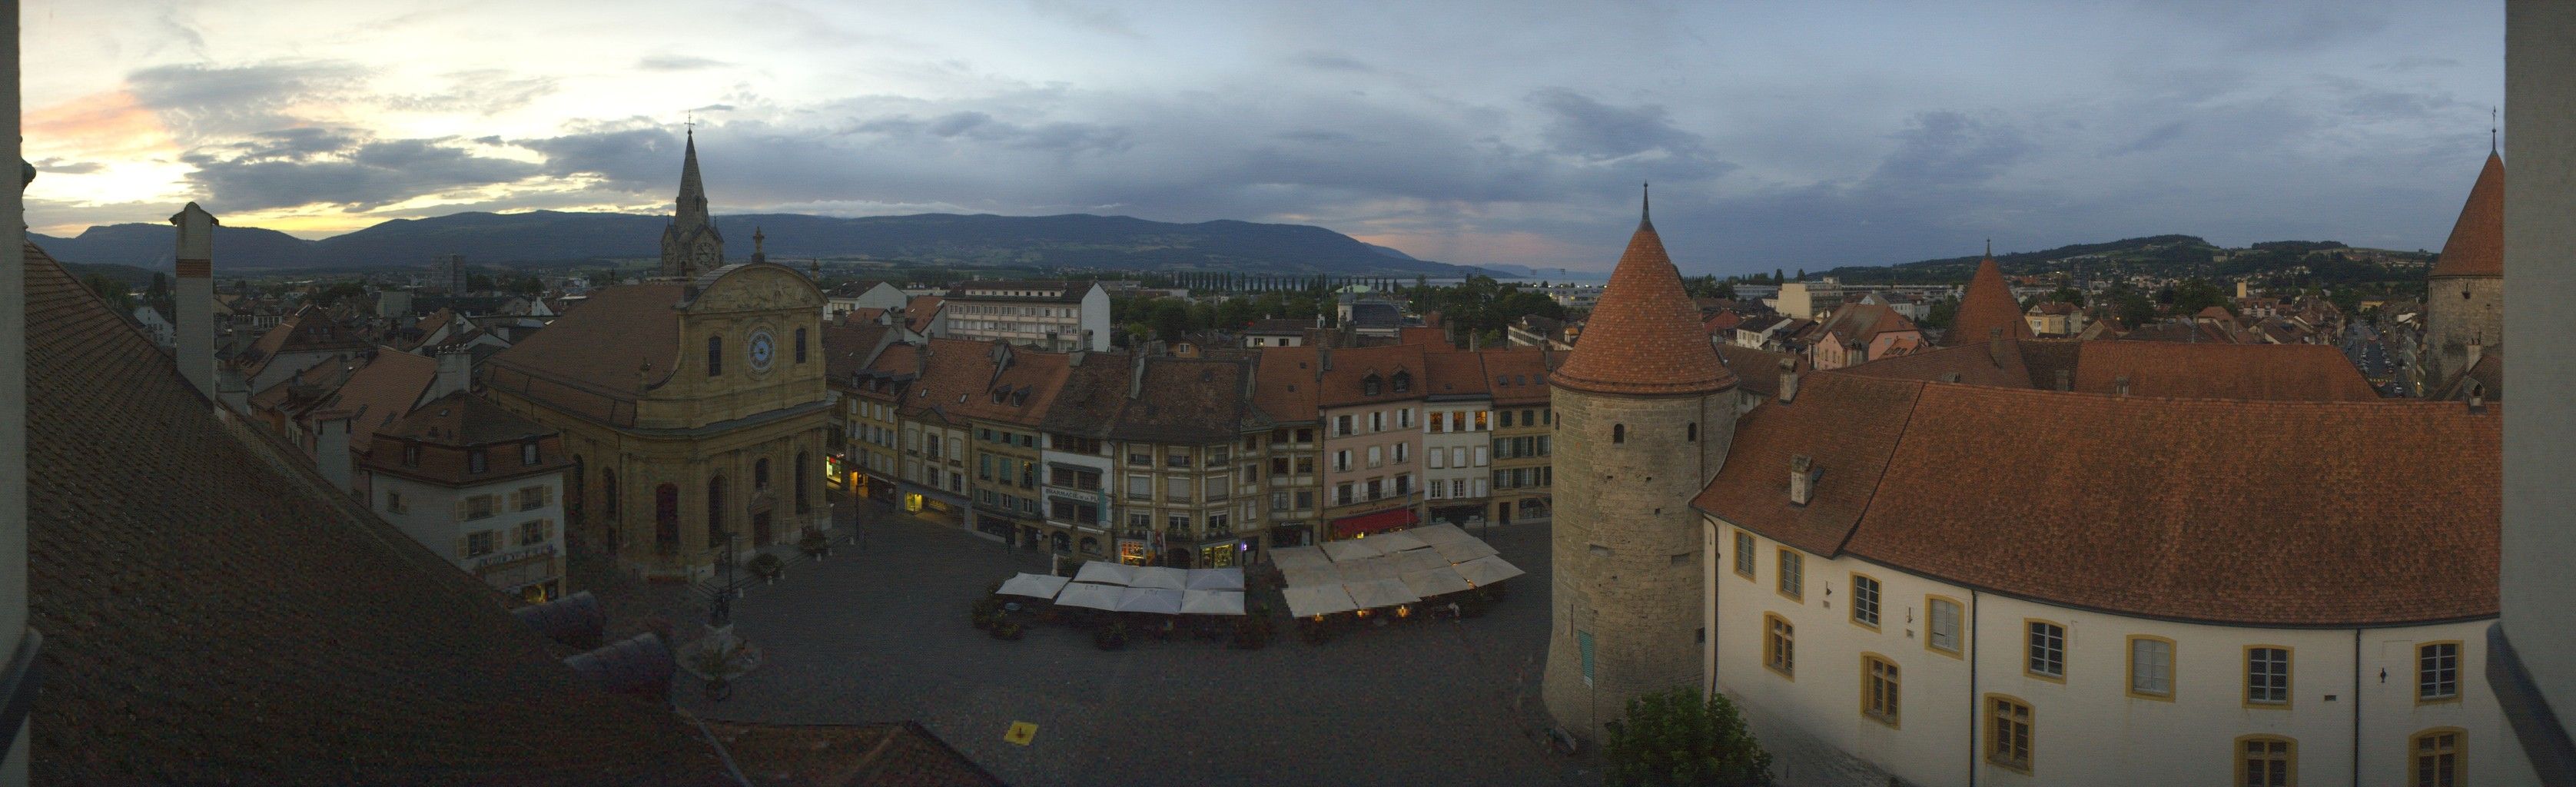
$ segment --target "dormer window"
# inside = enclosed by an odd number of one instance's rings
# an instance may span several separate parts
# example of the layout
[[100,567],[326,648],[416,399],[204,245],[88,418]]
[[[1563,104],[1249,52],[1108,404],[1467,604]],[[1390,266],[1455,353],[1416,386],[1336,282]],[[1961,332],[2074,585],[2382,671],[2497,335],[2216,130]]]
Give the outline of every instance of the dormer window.
[[402,464],[407,467],[416,467],[419,463],[421,455],[421,446],[415,442],[406,442],[403,447]]
[[1398,372],[1392,379],[1393,392],[1404,393],[1411,391],[1413,379],[1409,372]]
[[522,465],[533,466],[539,464],[541,457],[539,440],[531,439],[524,442],[522,448]]
[[1363,379],[1363,396],[1376,396],[1381,393],[1382,379],[1373,374]]
[[468,454],[469,473],[476,474],[487,472],[488,468],[488,457],[486,451],[478,448],[470,450]]

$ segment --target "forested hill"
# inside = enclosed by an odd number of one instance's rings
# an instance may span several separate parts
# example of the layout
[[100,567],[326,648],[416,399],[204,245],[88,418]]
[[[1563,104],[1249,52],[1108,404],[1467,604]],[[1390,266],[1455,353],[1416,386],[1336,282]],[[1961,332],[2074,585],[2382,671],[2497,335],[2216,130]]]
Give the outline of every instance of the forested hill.
[[[2048,250],[1996,254],[1997,267],[2010,276],[2080,271],[2088,278],[2099,279],[2138,274],[2167,278],[2248,276],[2298,279],[2313,284],[2420,279],[2433,256],[2428,253],[2356,248],[2334,241],[2282,241],[2257,243],[2242,249],[2223,248],[2195,236],[2175,234],[2062,246]],[[1823,272],[1849,284],[1957,283],[1971,278],[1982,254],[1879,266],[1846,266]]]

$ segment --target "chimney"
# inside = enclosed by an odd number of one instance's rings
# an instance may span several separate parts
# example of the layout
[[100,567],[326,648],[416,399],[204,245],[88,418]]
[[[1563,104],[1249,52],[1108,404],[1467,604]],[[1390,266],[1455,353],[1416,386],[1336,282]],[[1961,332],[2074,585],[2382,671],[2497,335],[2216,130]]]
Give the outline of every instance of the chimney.
[[1814,476],[1812,459],[1806,455],[1794,455],[1791,461],[1791,467],[1789,493],[1792,505],[1804,506],[1811,500]]
[[2055,371],[2055,390],[2060,391],[2071,391],[2071,370],[2063,369],[2059,369]]
[[437,368],[431,385],[414,407],[452,394],[470,390],[473,357],[462,349],[440,353],[436,358]]
[[213,282],[211,276],[211,234],[218,220],[192,201],[169,220],[178,227],[174,299],[177,367],[182,376],[202,394],[212,398],[216,395],[213,314]]
[[2474,414],[2481,414],[2486,412],[2482,388],[2477,387],[2475,383],[2471,383],[2473,390],[2468,400],[2468,410]]
[[351,413],[344,410],[337,410],[317,415],[315,423],[315,459],[317,470],[337,489],[344,492],[355,491],[352,481],[351,426]]
[[2127,396],[2130,392],[2130,378],[2124,374],[2115,378],[2115,386],[2117,395],[2122,396]]
[[1799,377],[1794,359],[1782,359],[1779,364],[1780,369],[1778,389],[1778,401],[1782,404],[1792,403],[1798,391]]

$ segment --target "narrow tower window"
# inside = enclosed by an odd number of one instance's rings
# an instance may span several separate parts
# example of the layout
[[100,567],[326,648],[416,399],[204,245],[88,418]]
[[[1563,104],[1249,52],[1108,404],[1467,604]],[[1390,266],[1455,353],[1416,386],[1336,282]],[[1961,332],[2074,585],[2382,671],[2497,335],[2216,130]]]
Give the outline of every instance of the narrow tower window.
[[1613,444],[1624,444],[1625,431],[1624,424],[1614,424],[1613,435]]
[[1686,425],[1686,441],[1691,442],[1696,442],[1699,431],[1695,422],[1691,422]]

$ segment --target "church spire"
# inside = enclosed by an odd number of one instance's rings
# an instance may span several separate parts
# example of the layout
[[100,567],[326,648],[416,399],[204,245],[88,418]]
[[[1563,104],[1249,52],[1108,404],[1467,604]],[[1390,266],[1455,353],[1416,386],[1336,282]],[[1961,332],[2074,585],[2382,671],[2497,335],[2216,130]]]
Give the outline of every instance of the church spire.
[[675,207],[675,221],[683,231],[710,224],[707,213],[708,201],[704,192],[694,141],[693,128],[687,132],[681,181]]
[[1650,183],[1641,183],[1641,218],[1640,229],[1651,230],[1651,202]]
[[722,238],[710,216],[694,144],[694,131],[692,127],[687,132],[681,181],[671,222],[666,226],[662,240],[662,278],[686,279],[721,266],[723,262]]

